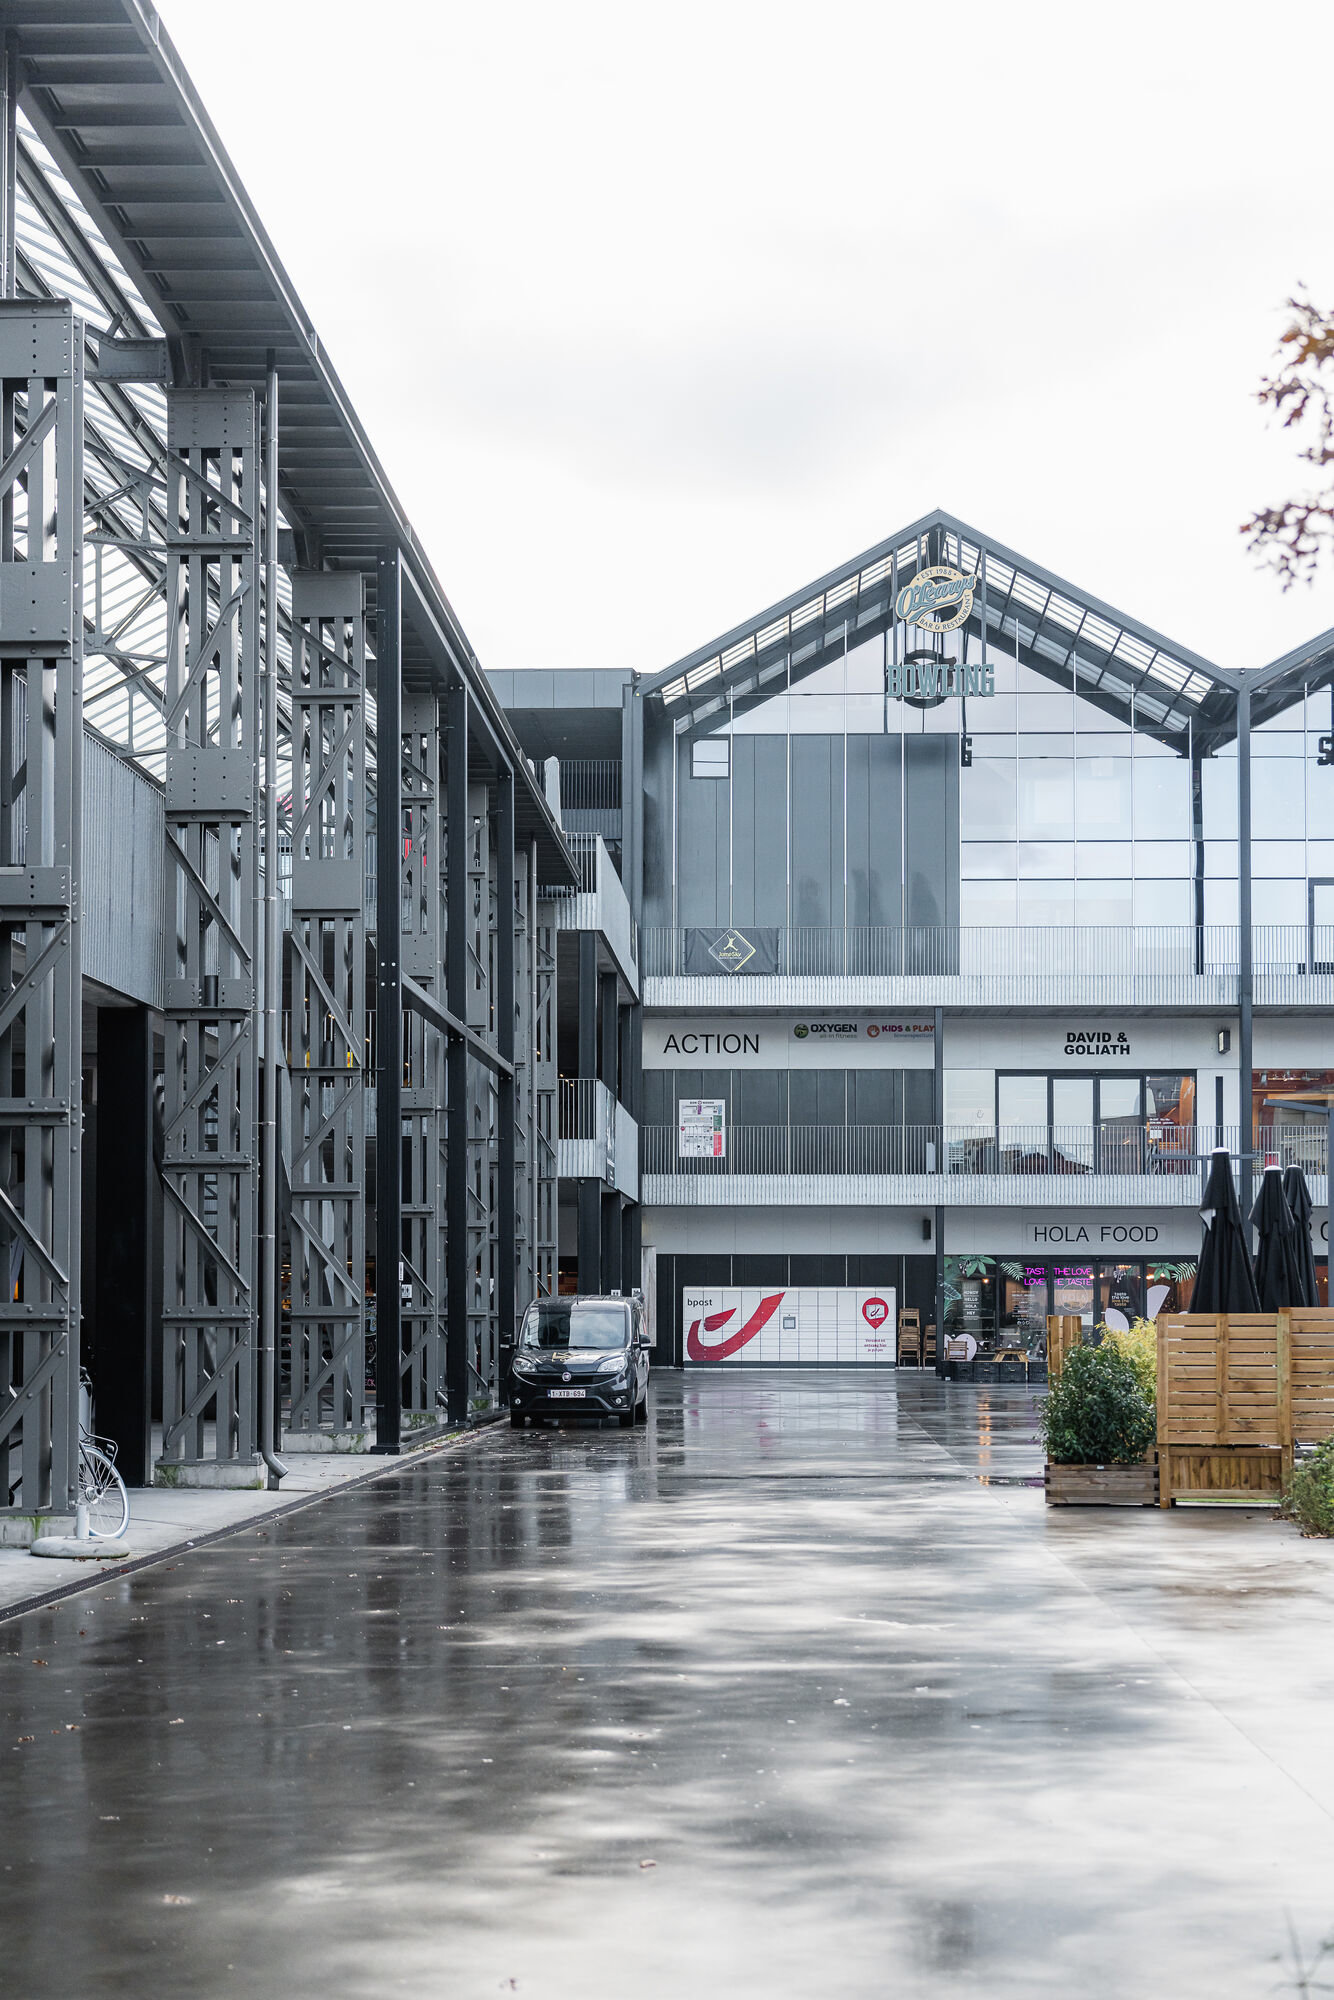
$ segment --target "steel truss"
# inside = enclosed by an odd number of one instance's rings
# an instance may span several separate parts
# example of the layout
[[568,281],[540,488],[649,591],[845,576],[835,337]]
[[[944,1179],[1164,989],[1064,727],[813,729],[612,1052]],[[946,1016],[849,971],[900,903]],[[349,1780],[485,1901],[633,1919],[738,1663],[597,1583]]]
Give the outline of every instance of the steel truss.
[[259,433],[255,396],[232,391],[180,390],[168,404],[166,777],[164,1189],[166,1193],[162,1458],[166,1465],[253,1465],[256,1453],[255,1338],[258,1192],[257,947],[259,752]]
[[365,1089],[367,1058],[365,883],[366,807],[365,625],[363,584],[360,575],[298,573],[292,581],[292,897],[288,941],[290,1103],[290,1282],[291,1430],[359,1431],[364,1422],[366,1391],[364,1304],[366,1250]]
[[6,1476],[0,1506],[66,1511],[73,1505],[78,1417],[81,1103],[81,992],[78,918],[81,853],[83,333],[69,304],[0,304],[0,1251],[6,1283],[0,1310],[0,1450]]

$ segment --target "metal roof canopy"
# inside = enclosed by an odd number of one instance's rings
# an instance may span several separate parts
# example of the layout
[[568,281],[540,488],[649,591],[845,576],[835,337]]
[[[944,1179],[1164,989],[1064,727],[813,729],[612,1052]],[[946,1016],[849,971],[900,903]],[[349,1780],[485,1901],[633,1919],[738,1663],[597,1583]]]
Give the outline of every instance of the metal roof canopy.
[[488,771],[502,760],[516,769],[517,830],[540,841],[545,880],[578,880],[558,825],[378,458],[155,10],[140,0],[0,0],[0,25],[18,60],[24,113],[164,330],[177,377],[250,388],[262,395],[271,356],[279,377],[280,504],[295,530],[300,564],[361,570],[373,614],[377,561],[388,547],[399,547],[414,588],[404,598],[403,667],[405,685],[423,686],[450,669],[465,678],[479,725],[473,744]]
[[643,695],[660,699],[681,733],[708,733],[731,699],[765,697],[829,664],[848,647],[890,629],[896,592],[924,566],[942,561],[982,573],[984,581],[964,630],[989,645],[1120,719],[1129,721],[1182,752],[1191,737],[1214,751],[1235,735],[1235,695],[1243,684],[1252,689],[1252,726],[1282,712],[1302,691],[1334,680],[1334,631],[1328,631],[1258,671],[1225,670],[991,539],[939,509],[640,683]]

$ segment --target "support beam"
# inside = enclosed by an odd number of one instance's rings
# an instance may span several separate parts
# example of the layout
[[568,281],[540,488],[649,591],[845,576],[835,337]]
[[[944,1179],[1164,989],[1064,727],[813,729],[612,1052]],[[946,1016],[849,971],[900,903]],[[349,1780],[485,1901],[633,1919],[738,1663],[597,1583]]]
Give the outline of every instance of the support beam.
[[[445,1173],[446,1257],[446,1342],[445,1375],[447,1413],[450,1423],[462,1423],[467,1417],[469,1392],[468,1320],[469,1293],[468,1220],[468,1048],[460,1038],[449,1042],[446,1063],[448,1116]],[[468,736],[469,698],[465,684],[457,679],[446,695],[446,744],[445,853],[447,916],[445,947],[446,1006],[457,1019],[468,1018],[469,763]]]
[[6,1277],[0,1311],[0,1381],[11,1393],[0,1412],[0,1509],[66,1512],[73,1506],[77,1457],[80,1305],[81,1059],[81,948],[77,917],[82,869],[82,790],[83,336],[69,303],[4,302],[0,312],[0,602],[15,609],[0,628],[0,991],[8,1024],[0,1033],[0,1099],[27,1108],[22,1119],[0,1122],[0,1267]]
[[366,1368],[363,1289],[366,1254],[365,1201],[366,932],[365,927],[366,804],[365,625],[363,581],[358,573],[297,572],[292,581],[292,753],[291,926],[289,940],[291,1083],[291,1227],[290,1232],[291,1430],[359,1431],[365,1422]]
[[261,494],[257,408],[249,392],[189,389],[169,394],[165,563],[168,649],[164,702],[166,761],[164,1248],[163,1463],[175,1480],[251,1484],[258,1459],[256,1391],[258,1217],[258,819],[260,775],[259,527]]
[[579,932],[578,937],[578,1075],[582,1078],[595,1078],[598,1074],[598,1012],[599,996],[597,962],[597,938],[594,932]]
[[397,549],[380,560],[377,572],[376,678],[377,711],[376,822],[376,1083],[376,1452],[392,1455],[400,1452],[402,1407],[400,1282],[399,1271],[402,1248],[402,1149],[401,1144],[403,1057],[400,848],[402,811],[400,746],[402,707],[401,666],[401,561]]
[[[510,1067],[498,1079],[496,1195],[497,1256],[495,1304],[500,1345],[507,1348],[512,1342],[515,1329],[516,1287],[516,1128],[517,1108],[514,1070],[516,1013],[515,932],[516,920],[514,773],[506,770],[498,778],[496,801],[496,987],[493,1009],[498,1056]],[[498,1392],[504,1384],[497,1378]]]

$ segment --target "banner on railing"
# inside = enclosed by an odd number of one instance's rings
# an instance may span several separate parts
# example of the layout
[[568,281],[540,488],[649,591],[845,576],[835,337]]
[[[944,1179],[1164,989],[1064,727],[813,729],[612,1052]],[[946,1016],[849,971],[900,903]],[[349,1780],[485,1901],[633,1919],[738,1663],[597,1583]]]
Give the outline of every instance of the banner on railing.
[[778,928],[730,928],[723,930],[688,928],[684,931],[682,972],[686,975],[747,974],[751,975],[774,974],[778,971]]
[[893,1287],[706,1288],[686,1287],[682,1295],[686,1360],[690,1364],[893,1365],[896,1293]]

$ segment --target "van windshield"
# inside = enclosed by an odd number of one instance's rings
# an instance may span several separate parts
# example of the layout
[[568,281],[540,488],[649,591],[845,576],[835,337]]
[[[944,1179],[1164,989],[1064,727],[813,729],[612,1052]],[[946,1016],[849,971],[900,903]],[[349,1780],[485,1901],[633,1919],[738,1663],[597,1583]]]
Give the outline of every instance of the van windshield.
[[520,1346],[545,1350],[605,1350],[625,1347],[628,1343],[630,1327],[629,1311],[625,1305],[615,1301],[548,1299],[532,1303],[525,1314],[520,1339]]

